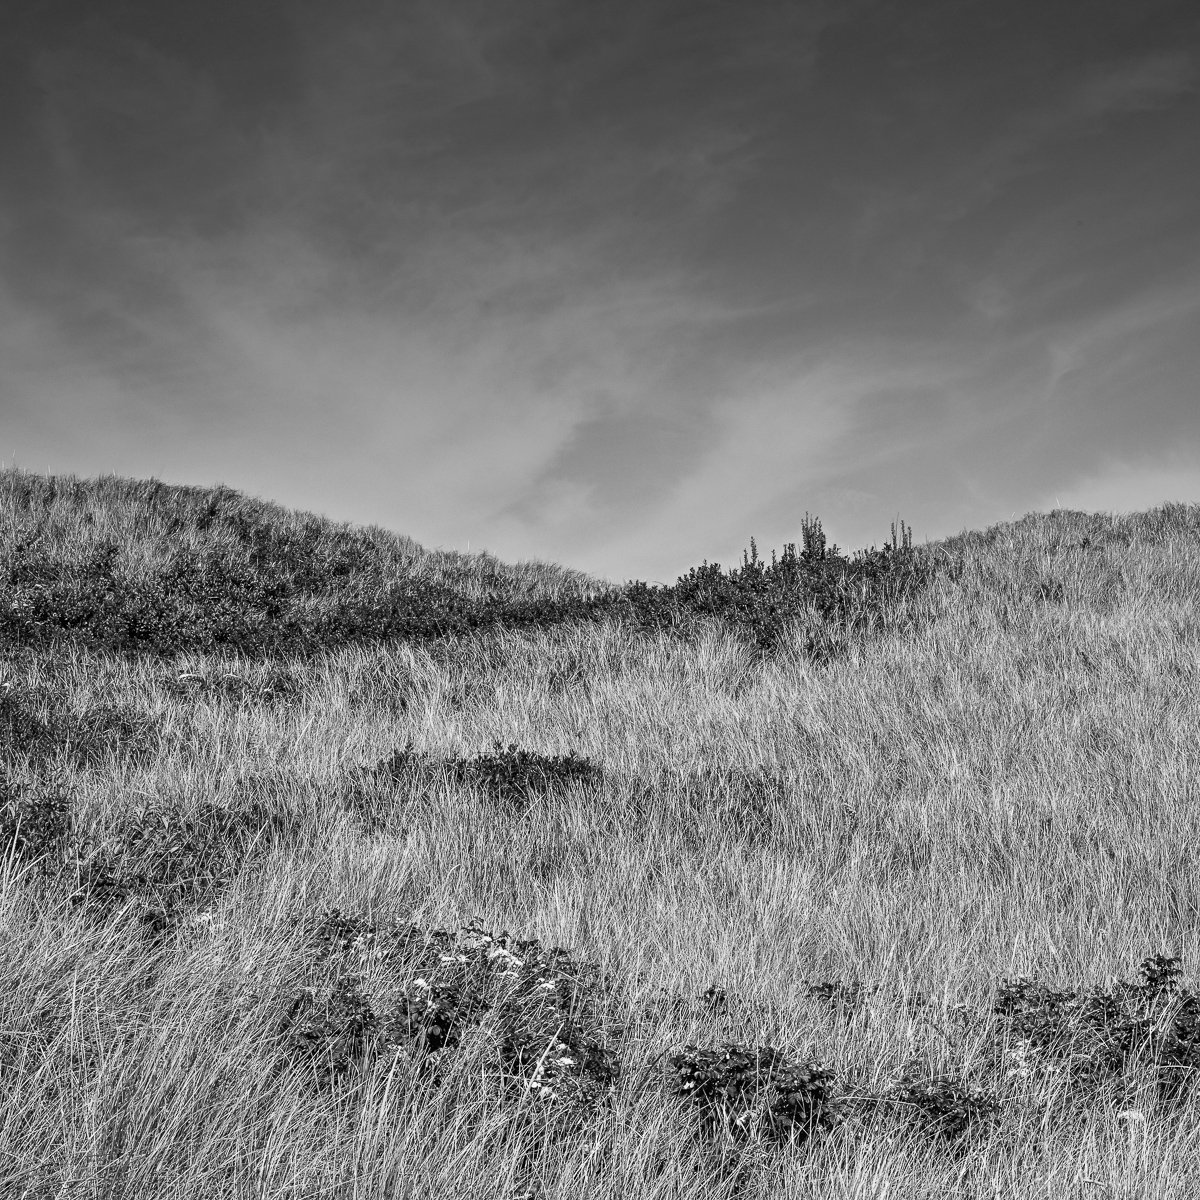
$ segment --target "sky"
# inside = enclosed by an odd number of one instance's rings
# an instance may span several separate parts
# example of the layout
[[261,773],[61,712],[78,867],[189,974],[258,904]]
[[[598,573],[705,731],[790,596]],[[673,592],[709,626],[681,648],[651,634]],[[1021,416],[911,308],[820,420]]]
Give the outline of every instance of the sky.
[[609,579],[669,581],[703,560],[735,564],[754,535],[760,550],[798,540],[805,512],[845,551],[882,543],[899,517],[919,543],[1055,507],[1118,512],[1200,500],[1200,7],[1191,0],[603,0],[5,0],[0,52],[0,461],[23,469],[231,486],[286,505],[401,532],[428,546],[563,563]]

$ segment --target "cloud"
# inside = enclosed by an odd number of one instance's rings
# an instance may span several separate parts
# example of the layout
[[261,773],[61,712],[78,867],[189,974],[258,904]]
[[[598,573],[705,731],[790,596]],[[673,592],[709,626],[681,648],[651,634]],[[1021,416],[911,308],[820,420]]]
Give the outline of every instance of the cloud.
[[[0,394],[14,448],[79,468],[229,483],[346,519],[379,521],[433,544],[486,546],[507,557],[553,557],[614,576],[670,577],[702,558],[737,559],[748,538],[793,541],[806,508],[846,547],[877,541],[898,509],[927,537],[941,524],[997,519],[1052,485],[1085,478],[1114,446],[1149,464],[1194,424],[1197,175],[1185,148],[1195,96],[1192,59],[1164,16],[1099,5],[1085,42],[1030,13],[1028,25],[969,5],[922,20],[880,4],[559,3],[437,3],[250,6],[219,0],[173,19],[147,0],[24,37],[39,90],[27,90],[0,131],[0,157],[23,165],[0,180]],[[0,86],[21,87],[26,63]]]
[[1151,55],[1130,61],[1112,63],[1090,73],[1073,91],[1067,111],[1088,118],[1110,114],[1146,112],[1155,110],[1194,90],[1197,66],[1192,55],[1182,49],[1171,52]]
[[1150,458],[1140,456],[1127,459],[1108,454],[1090,470],[1060,487],[1043,491],[1030,505],[1031,511],[1048,511],[1056,508],[1117,513],[1139,512],[1156,507],[1167,501],[1200,504],[1200,454],[1177,451]]

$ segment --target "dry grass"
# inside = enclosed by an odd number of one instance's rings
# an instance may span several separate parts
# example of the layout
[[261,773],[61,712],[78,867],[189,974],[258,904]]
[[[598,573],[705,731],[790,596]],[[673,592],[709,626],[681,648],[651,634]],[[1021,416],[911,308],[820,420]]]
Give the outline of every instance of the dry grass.
[[[688,642],[604,623],[483,634],[447,644],[355,646],[312,658],[263,662],[218,654],[140,660],[60,646],[5,651],[2,686],[48,731],[41,741],[0,743],[10,791],[70,797],[75,841],[119,846],[131,811],[194,817],[213,810],[275,815],[260,835],[204,851],[211,884],[188,893],[158,926],[139,918],[145,889],[100,916],[61,885],[68,867],[9,851],[0,892],[0,1195],[6,1197],[571,1197],[1166,1197],[1200,1192],[1197,1105],[1167,1098],[1137,1063],[1087,1086],[1055,1059],[1022,1060],[992,1008],[1001,979],[1027,974],[1060,989],[1110,988],[1155,952],[1197,963],[1200,509],[1177,506],[1122,520],[1056,512],[928,549],[960,564],[917,601],[921,619],[904,634],[885,631],[823,667],[787,648],[765,660],[715,624]],[[529,1088],[526,1067],[497,1067],[498,1025],[487,1015],[429,1061],[387,1039],[324,1089],[289,1050],[285,1018],[303,989],[329,979],[303,923],[332,908],[387,928],[506,930],[598,965],[603,1009],[588,1028],[622,1068],[605,1103],[573,1110]],[[904,1074],[952,1075],[1000,1101],[998,1118],[952,1144],[885,1106],[796,1144],[703,1135],[668,1066],[684,1046],[767,1045],[834,1071],[843,1095],[881,1095]],[[137,500],[106,485],[20,521],[68,551],[100,528],[133,560],[158,555],[165,532],[139,526]],[[576,753],[603,775],[541,790],[515,808],[438,761],[468,761],[500,742],[551,757]],[[377,1015],[414,985],[412,949],[353,967]],[[571,583],[566,573],[431,556],[408,544],[408,560],[434,573],[485,572],[552,590]],[[861,999],[838,1006],[808,992],[819,981],[861,981]],[[371,769],[409,743],[431,767],[389,775]],[[159,869],[169,848],[146,844],[142,873]],[[723,989],[727,1004],[703,1003],[708,987]]]

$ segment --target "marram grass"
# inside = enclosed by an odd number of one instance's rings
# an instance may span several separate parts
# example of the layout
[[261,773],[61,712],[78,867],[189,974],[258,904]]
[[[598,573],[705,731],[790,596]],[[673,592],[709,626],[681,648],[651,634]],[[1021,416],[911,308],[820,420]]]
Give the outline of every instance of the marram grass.
[[877,1197],[1186,1197],[1200,1192],[1197,963],[1200,508],[1175,505],[1123,519],[1058,512],[912,549],[905,535],[872,557],[846,560],[806,518],[803,547],[768,566],[753,551],[735,572],[700,567],[672,589],[621,590],[553,566],[435,553],[378,530],[354,530],[215,490],[39,477],[0,472],[0,948],[0,1197]]

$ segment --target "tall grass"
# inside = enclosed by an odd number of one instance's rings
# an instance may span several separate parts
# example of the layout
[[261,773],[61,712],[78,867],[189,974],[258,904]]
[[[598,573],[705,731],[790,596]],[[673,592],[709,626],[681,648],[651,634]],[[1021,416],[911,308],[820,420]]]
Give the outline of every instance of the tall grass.
[[[580,606],[619,590],[554,567],[434,554],[378,530],[348,530],[220,492],[0,475],[0,756],[3,760],[0,1035],[0,1195],[38,1197],[1183,1196],[1197,1193],[1197,911],[1200,508],[1174,505],[1126,519],[1058,512],[908,550],[898,538],[856,576],[806,521],[805,550],[768,569],[753,552],[734,573],[705,568],[646,602],[627,592],[598,612]],[[281,613],[339,612],[420,578],[491,612],[486,621],[281,650],[266,636],[207,648],[92,637],[84,570],[104,544],[118,585],[143,598],[169,562],[254,564],[287,580]],[[764,629],[779,579],[789,582],[785,618]],[[252,591],[229,620],[268,622]],[[547,603],[536,619],[493,619],[529,600]],[[85,618],[71,626],[52,606],[68,594]]]

